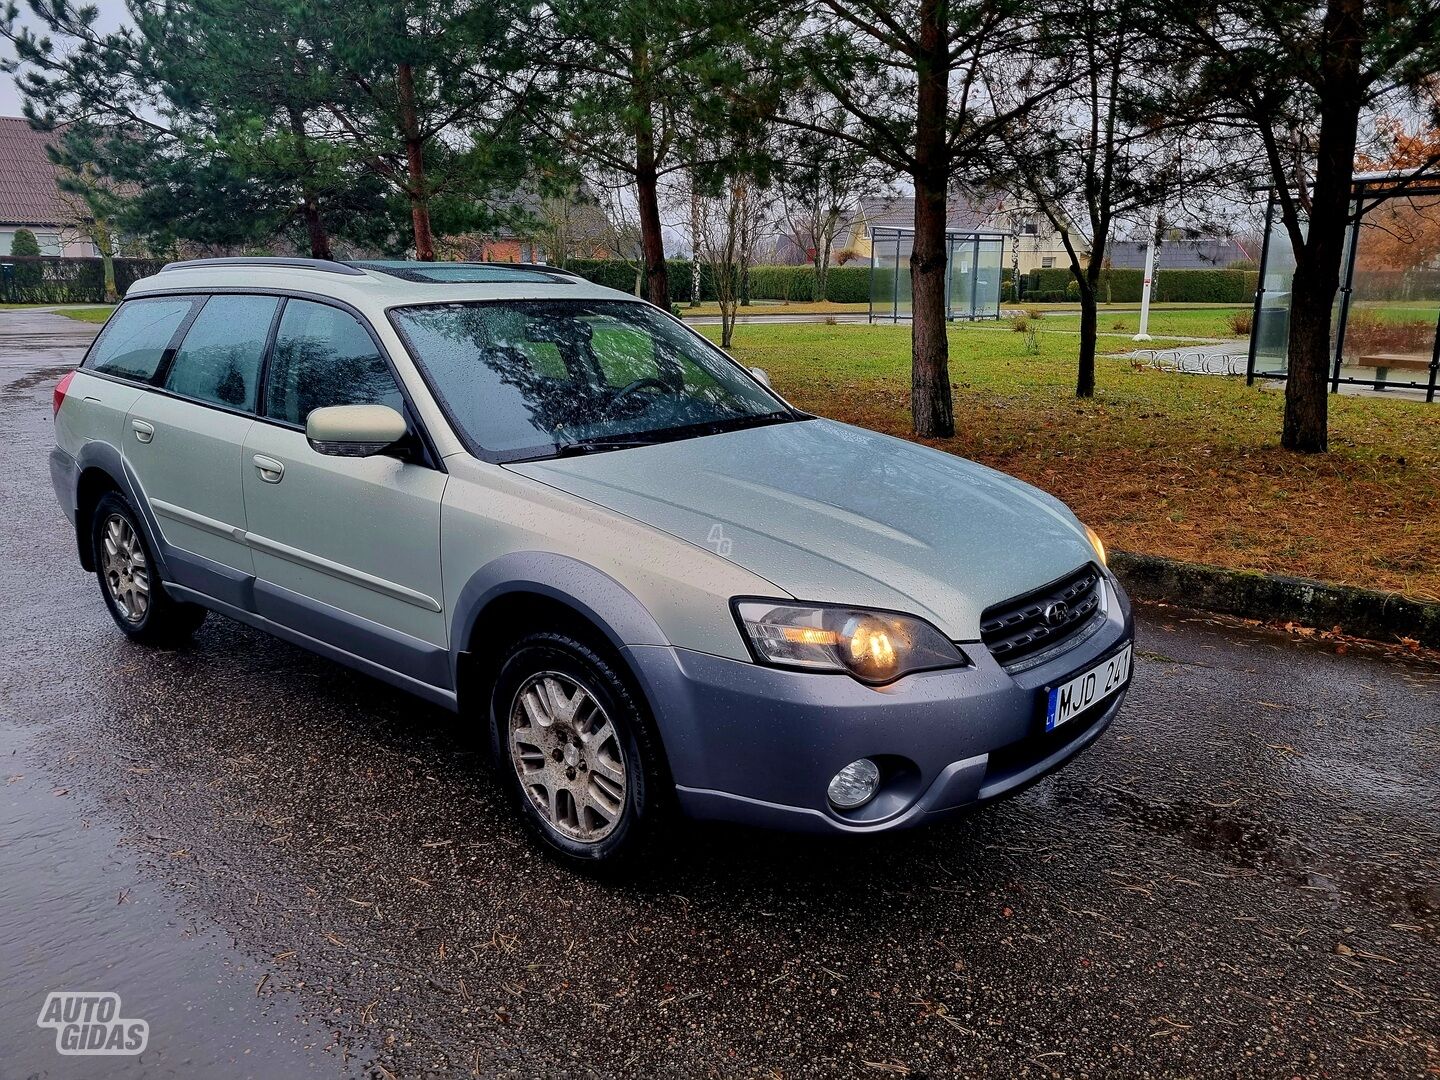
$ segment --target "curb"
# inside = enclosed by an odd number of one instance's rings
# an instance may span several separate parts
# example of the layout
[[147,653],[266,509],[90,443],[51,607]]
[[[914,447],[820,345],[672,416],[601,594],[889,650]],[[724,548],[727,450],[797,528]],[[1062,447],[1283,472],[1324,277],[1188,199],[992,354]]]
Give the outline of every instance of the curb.
[[1440,648],[1440,603],[1418,601],[1397,594],[1305,579],[1221,568],[1149,555],[1114,552],[1109,565],[1134,597],[1267,621],[1289,621],[1320,628],[1340,627],[1348,635],[1393,643],[1405,637],[1431,648]]

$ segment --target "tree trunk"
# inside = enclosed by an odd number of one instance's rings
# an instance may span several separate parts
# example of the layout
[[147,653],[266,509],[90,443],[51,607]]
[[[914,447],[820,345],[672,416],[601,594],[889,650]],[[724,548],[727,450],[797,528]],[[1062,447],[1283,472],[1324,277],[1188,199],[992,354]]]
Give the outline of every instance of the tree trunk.
[[102,262],[102,279],[103,301],[108,304],[118,303],[119,296],[114,263],[115,248],[114,235],[105,218],[96,217],[93,240]]
[[821,239],[816,255],[815,266],[816,271],[813,286],[813,300],[818,303],[827,300],[829,262],[831,250],[831,239],[827,236]]
[[701,219],[701,197],[695,186],[694,176],[692,171],[691,182],[692,189],[690,210],[691,244],[692,248],[691,261],[691,294],[690,307],[698,307],[701,303],[701,267],[700,256],[701,246],[700,233],[702,228]]
[[313,164],[308,149],[308,136],[305,130],[303,115],[296,106],[287,106],[291,135],[295,142],[296,152],[303,166],[301,215],[305,225],[312,258],[330,261],[334,258],[328,235],[320,215],[318,198],[311,185],[312,181],[310,174]]
[[670,307],[668,268],[665,260],[662,229],[658,203],[658,176],[654,153],[652,123],[647,112],[637,128],[637,153],[636,186],[642,253],[647,283],[647,298],[653,305],[668,311]]
[[921,0],[919,9],[922,58],[919,68],[915,165],[915,232],[910,263],[912,279],[912,424],[916,436],[948,439],[955,433],[948,365],[948,345],[946,321],[946,198],[949,175],[946,126],[948,109],[948,47],[941,13],[944,0]]
[[1331,354],[1331,309],[1338,282],[1338,270],[1330,274],[1329,287],[1314,284],[1308,267],[1297,265],[1292,285],[1288,346],[1288,374],[1286,382],[1282,447],[1305,453],[1318,453],[1328,450],[1328,389]]
[[318,202],[313,194],[304,193],[301,211],[306,228],[312,258],[324,260],[333,260],[333,255],[328,236],[320,216]]
[[648,47],[642,37],[632,44],[631,59],[633,80],[632,103],[635,119],[636,163],[636,186],[642,254],[647,282],[647,297],[652,304],[666,311],[670,310],[670,295],[667,265],[665,261],[662,229],[658,204],[658,163],[656,157],[652,94],[651,94]]
[[430,219],[423,152],[423,141],[420,130],[412,68],[408,63],[398,66],[397,81],[402,135],[404,139],[407,162],[407,193],[410,202],[416,259],[423,261],[435,261],[435,253]]
[[1084,399],[1094,397],[1096,382],[1095,363],[1098,338],[1098,299],[1108,238],[1109,223],[1107,214],[1102,216],[1092,243],[1090,255],[1082,271],[1076,252],[1070,251],[1072,273],[1076,280],[1081,310],[1079,324],[1079,353],[1077,367],[1076,397]]
[[104,302],[108,304],[118,303],[119,296],[114,263],[113,253],[108,244],[101,251],[103,283],[103,294]]
[[1093,398],[1095,390],[1095,365],[1098,331],[1098,312],[1096,291],[1088,280],[1081,278],[1079,284],[1079,296],[1081,308],[1079,324],[1079,353],[1077,371],[1076,396],[1080,398]]
[[1323,27],[1331,45],[1321,60],[1320,121],[1313,192],[1305,244],[1298,253],[1292,282],[1285,408],[1281,445],[1287,449],[1309,454],[1328,450],[1328,382],[1331,357],[1331,310],[1339,285],[1345,245],[1359,117],[1363,97],[1361,61],[1365,33],[1363,0],[1329,0]]

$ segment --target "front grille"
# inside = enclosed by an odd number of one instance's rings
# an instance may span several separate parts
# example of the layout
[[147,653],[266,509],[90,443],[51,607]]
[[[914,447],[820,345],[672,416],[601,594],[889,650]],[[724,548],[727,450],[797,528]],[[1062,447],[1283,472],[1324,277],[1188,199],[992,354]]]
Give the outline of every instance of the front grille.
[[1088,565],[1035,591],[993,606],[981,614],[981,638],[996,659],[1004,666],[1011,666],[1034,654],[1061,644],[1085,628],[1101,607],[1100,571],[1092,565]]

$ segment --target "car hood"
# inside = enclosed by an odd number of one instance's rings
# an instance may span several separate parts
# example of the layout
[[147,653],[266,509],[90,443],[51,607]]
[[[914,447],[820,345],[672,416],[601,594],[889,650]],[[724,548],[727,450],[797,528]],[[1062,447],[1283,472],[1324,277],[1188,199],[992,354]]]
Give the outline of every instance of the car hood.
[[1094,559],[1094,553],[1074,515],[1052,496],[992,469],[930,448],[828,420],[814,419],[591,455],[511,464],[512,470],[652,526],[729,559],[795,598],[906,611],[928,619],[954,640],[977,640],[983,609],[1050,582]]

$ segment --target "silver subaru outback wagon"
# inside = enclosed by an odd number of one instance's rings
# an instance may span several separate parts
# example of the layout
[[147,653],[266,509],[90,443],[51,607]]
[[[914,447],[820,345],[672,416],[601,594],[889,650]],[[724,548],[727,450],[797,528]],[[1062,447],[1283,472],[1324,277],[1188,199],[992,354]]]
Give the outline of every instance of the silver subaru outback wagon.
[[486,737],[520,816],[545,848],[580,867],[633,858],[669,818],[684,815],[814,832],[859,833],[914,826],[1020,789],[1092,744],[1118,712],[1130,677],[1133,619],[1098,537],[1050,495],[964,459],[801,412],[707,341],[653,306],[549,267],[255,259],[179,262],[136,284],[55,396],[54,486],[115,624],[138,643],[176,643],[217,611],[460,712]]

